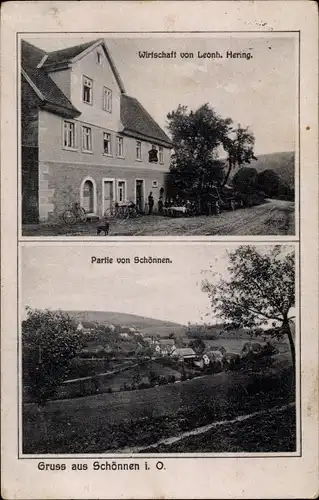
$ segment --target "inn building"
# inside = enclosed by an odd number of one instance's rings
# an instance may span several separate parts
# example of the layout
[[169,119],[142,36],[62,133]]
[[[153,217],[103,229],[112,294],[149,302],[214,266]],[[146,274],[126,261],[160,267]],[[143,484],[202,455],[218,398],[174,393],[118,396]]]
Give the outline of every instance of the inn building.
[[58,219],[72,203],[79,202],[88,214],[101,216],[112,203],[130,201],[135,202],[141,211],[145,210],[148,196],[151,191],[156,202],[162,194],[165,198],[172,143],[167,135],[138,101],[126,93],[124,85],[105,42],[101,39],[51,52],[47,52],[25,41],[21,40],[21,124],[22,202],[22,222],[27,223]]

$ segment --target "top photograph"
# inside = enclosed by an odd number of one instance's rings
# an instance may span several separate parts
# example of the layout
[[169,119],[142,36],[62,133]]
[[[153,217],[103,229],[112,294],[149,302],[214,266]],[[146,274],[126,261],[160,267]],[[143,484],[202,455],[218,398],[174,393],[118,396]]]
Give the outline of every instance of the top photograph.
[[298,39],[295,33],[274,32],[230,33],[131,34],[19,34],[19,62],[18,107],[20,147],[20,221],[22,236],[45,237],[162,237],[271,236],[295,236],[298,213],[295,202],[299,202],[298,129]]

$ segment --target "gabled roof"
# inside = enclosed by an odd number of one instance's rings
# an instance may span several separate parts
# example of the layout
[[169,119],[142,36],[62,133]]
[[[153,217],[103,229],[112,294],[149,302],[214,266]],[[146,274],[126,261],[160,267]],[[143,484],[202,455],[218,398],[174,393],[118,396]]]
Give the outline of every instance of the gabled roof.
[[98,39],[78,45],[54,51],[47,54],[41,61],[38,67],[50,72],[67,68],[85,56],[98,47],[99,47],[103,50],[112,70],[121,92],[125,93],[124,85],[114,63],[111,55],[103,39]]
[[21,64],[23,77],[26,79],[38,96],[41,101],[41,107],[63,115],[76,117],[82,114],[72,104],[69,100],[50,77],[50,72],[52,72],[70,67],[75,62],[89,53],[96,48],[100,46],[104,52],[108,60],[121,92],[121,101],[120,116],[123,127],[122,134],[155,143],[167,147],[171,148],[172,144],[171,140],[140,103],[137,99],[126,95],[124,86],[113,60],[103,39],[100,39],[48,53],[23,40],[21,42]]
[[96,40],[92,41],[81,44],[63,49],[53,51],[47,54],[47,57],[43,61],[41,67],[43,68],[47,68],[56,64],[67,63],[71,62],[77,56],[88,49],[92,45],[96,44]]
[[138,100],[125,94],[121,94],[121,121],[124,127],[123,134],[151,142],[155,142],[167,147],[172,147],[172,142],[166,134],[139,102]]
[[88,321],[82,321],[81,323],[83,327],[83,328],[88,329],[96,329],[97,327],[97,326],[94,322]]
[[175,345],[175,340],[173,339],[160,339],[159,342],[162,345],[168,345],[172,346]]
[[81,113],[76,109],[65,95],[53,81],[45,71],[37,68],[37,66],[46,54],[44,51],[23,40],[21,42],[21,64],[22,74],[25,79],[33,89],[41,101],[41,107],[57,113],[65,114],[67,116],[77,116]]
[[187,348],[179,348],[175,349],[174,354],[174,355],[185,356],[196,356],[196,355],[195,351],[191,348],[185,347]]

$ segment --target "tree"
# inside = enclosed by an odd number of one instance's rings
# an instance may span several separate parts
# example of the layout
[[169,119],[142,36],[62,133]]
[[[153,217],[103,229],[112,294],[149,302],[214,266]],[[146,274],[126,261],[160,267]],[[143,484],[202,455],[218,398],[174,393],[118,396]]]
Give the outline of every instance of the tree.
[[205,345],[204,341],[200,338],[196,338],[189,343],[189,347],[193,349],[197,354],[202,354],[205,349]]
[[232,180],[233,185],[236,190],[237,191],[244,194],[250,194],[255,192],[257,187],[257,183],[258,173],[255,168],[242,167],[234,176]]
[[71,361],[78,353],[83,346],[81,333],[77,331],[77,325],[74,319],[64,312],[58,311],[40,310],[27,308],[27,319],[23,321],[22,326],[23,364],[24,375],[29,386],[31,395],[36,399],[38,403],[44,403],[49,397],[53,395],[58,386],[65,380],[70,368]]
[[282,336],[287,335],[290,346],[293,365],[295,369],[295,349],[293,336],[290,325],[290,312],[295,304],[295,263],[294,252],[286,252],[282,247],[277,245],[267,252],[258,250],[255,246],[244,245],[228,253],[229,263],[228,267],[229,279],[227,280],[220,277],[217,282],[211,282],[207,280],[202,283],[202,290],[209,295],[213,313],[224,321],[225,327],[232,328],[247,327],[251,328],[276,326]]
[[260,189],[265,192],[266,195],[270,197],[289,196],[289,192],[290,190],[288,185],[274,170],[270,169],[266,169],[258,174],[257,182]]
[[254,135],[250,132],[248,127],[242,128],[239,123],[237,129],[233,129],[231,134],[226,135],[223,142],[223,146],[228,155],[227,159],[228,167],[223,183],[223,186],[227,184],[231,170],[237,167],[241,167],[242,165],[251,163],[251,160],[255,160],[257,159],[254,153],[254,148],[255,140]]
[[170,173],[171,182],[176,191],[183,194],[185,198],[197,199],[199,206],[203,197],[210,189],[214,185],[222,182],[224,175],[224,164],[218,158],[218,149],[224,142],[229,131],[232,120],[228,118],[224,119],[215,112],[208,104],[205,104],[197,110],[188,112],[187,107],[179,105],[176,111],[171,112],[167,115],[168,121],[168,128],[171,133],[174,151],[171,162]]

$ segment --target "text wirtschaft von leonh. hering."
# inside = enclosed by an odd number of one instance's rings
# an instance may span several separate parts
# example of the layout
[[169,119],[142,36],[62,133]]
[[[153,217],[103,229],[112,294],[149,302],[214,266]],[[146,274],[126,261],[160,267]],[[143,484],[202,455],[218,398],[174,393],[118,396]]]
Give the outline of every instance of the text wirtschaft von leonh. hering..
[[174,50],[169,51],[139,51],[138,54],[139,58],[144,59],[175,59],[179,58],[184,59],[231,59],[238,59],[249,60],[253,58],[252,53],[248,51],[244,51],[236,52],[231,50],[221,51],[215,50],[217,51],[205,52],[200,51],[192,52],[193,51],[178,52]]

